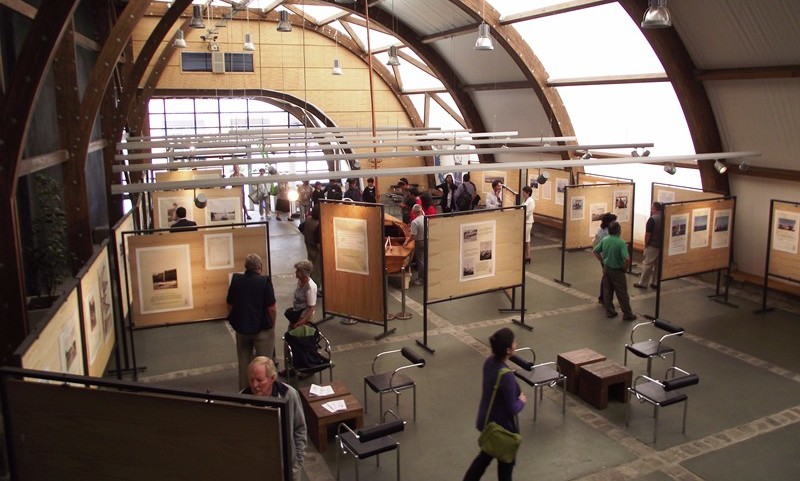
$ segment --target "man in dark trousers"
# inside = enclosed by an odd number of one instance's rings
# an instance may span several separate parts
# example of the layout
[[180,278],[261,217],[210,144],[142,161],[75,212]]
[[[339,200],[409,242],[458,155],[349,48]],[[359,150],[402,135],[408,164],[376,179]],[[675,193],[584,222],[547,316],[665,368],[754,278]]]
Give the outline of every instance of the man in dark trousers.
[[626,242],[620,237],[621,227],[619,223],[615,221],[609,225],[608,230],[609,235],[603,238],[594,249],[595,256],[602,262],[604,275],[603,280],[603,303],[607,317],[611,318],[617,316],[617,312],[614,307],[612,295],[616,294],[623,313],[623,320],[630,321],[637,319],[630,306],[625,269],[631,264]]
[[661,210],[663,205],[659,202],[653,202],[651,206],[651,215],[646,224],[644,258],[642,263],[643,268],[639,282],[634,284],[635,287],[645,290],[650,282],[650,287],[657,288],[657,281],[658,275],[656,271],[662,245],[662,217]]
[[186,219],[187,213],[185,207],[178,207],[175,212],[175,214],[178,220],[170,226],[170,232],[191,231],[197,231],[197,226],[196,222]]
[[243,389],[248,386],[248,365],[255,356],[264,356],[274,359],[274,328],[276,316],[276,301],[273,287],[270,277],[261,275],[263,266],[261,258],[254,252],[245,257],[245,273],[233,273],[227,296],[228,319],[236,333],[236,340],[239,375],[239,388]]

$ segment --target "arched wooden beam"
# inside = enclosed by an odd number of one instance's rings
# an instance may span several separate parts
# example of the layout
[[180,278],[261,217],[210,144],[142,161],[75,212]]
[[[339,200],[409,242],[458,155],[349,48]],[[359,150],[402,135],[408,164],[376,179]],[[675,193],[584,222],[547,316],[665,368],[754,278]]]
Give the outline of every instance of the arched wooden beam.
[[57,48],[73,16],[79,0],[62,0],[38,11],[25,38],[0,107],[3,120],[0,124],[0,213],[0,278],[0,288],[4,294],[0,306],[0,359],[4,365],[14,350],[24,339],[28,331],[27,315],[19,224],[16,201],[19,167],[34,111],[47,72],[55,55]]
[[112,75],[122,52],[127,44],[136,25],[150,3],[145,1],[127,3],[113,26],[91,71],[81,106],[78,122],[77,135],[69,144],[70,158],[64,169],[64,184],[70,187],[65,190],[65,202],[67,206],[68,230],[71,251],[74,255],[75,272],[93,255],[93,239],[89,215],[88,194],[85,174],[88,155],[88,149],[94,125]]
[[[686,48],[674,28],[665,29],[643,29],[642,32],[664,67],[679,100],[697,153],[721,152],[723,148],[719,131],[710,102],[702,82],[697,79],[695,66]],[[702,185],[704,189],[727,193],[731,192],[727,176],[721,175],[713,168],[714,160],[702,160],[698,162]],[[639,25],[648,6],[648,0],[619,0],[620,5],[624,8],[634,22]]]

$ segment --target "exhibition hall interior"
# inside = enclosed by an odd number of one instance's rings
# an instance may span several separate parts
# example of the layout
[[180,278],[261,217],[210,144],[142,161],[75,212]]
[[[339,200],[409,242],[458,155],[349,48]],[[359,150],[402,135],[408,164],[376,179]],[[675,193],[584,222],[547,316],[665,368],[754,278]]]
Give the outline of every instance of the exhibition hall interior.
[[[793,341],[800,337],[800,170],[795,159],[800,118],[800,3],[793,0],[256,0],[0,0],[0,293],[0,479],[255,479],[293,481],[365,480],[468,480],[491,479],[638,480],[796,479],[800,469],[800,359]],[[502,449],[490,431],[511,430]]]

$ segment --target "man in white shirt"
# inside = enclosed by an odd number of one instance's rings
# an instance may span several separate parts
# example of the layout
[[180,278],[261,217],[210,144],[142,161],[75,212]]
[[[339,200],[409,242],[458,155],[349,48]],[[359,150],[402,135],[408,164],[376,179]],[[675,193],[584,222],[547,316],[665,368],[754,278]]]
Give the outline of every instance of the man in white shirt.
[[492,192],[488,194],[486,201],[486,209],[502,208],[502,182],[496,178],[492,183]]

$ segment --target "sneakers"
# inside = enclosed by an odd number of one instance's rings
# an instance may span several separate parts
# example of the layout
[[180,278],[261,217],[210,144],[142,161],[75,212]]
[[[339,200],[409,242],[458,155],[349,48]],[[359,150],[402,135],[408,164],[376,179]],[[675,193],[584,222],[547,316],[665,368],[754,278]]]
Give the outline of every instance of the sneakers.
[[633,286],[640,289],[647,289],[647,286],[642,284],[636,283],[634,283]]
[[627,321],[632,321],[637,319],[637,316],[634,314],[627,315],[627,314],[622,317],[622,320]]
[[615,311],[606,310],[606,314],[607,318],[613,318],[617,316],[619,312]]
[[342,324],[347,325],[353,325],[358,323],[358,321],[354,319],[350,318],[343,318],[341,321]]

